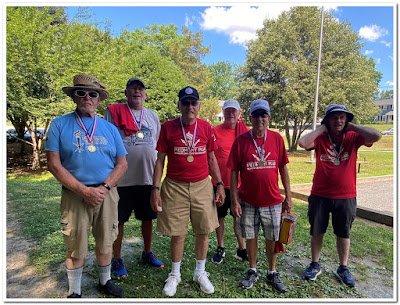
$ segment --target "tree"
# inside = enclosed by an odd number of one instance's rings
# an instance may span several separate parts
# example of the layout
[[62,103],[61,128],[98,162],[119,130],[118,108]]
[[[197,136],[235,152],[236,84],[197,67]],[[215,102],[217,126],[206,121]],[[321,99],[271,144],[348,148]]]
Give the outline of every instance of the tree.
[[[290,150],[296,150],[298,140],[304,130],[312,124],[313,116],[313,106],[315,93],[321,10],[315,7],[297,7],[280,15],[277,20],[264,22],[263,28],[259,30],[257,39],[250,43],[246,61],[243,71],[244,78],[241,87],[240,100],[245,104],[256,98],[265,98],[270,102],[272,111],[272,120],[283,127],[288,141]],[[321,118],[326,105],[332,102],[345,104],[355,115],[358,121],[362,121],[375,114],[377,110],[373,103],[373,96],[378,86],[380,75],[375,68],[374,62],[361,53],[361,45],[357,33],[353,32],[350,25],[337,21],[330,13],[325,13],[319,96],[318,114]]]
[[238,94],[238,68],[228,62],[220,61],[208,67],[210,71],[211,75],[211,80],[208,92],[210,96],[217,98],[221,100],[232,99],[236,99]]
[[216,98],[207,98],[201,100],[200,108],[199,112],[199,116],[204,119],[211,123],[213,123],[216,119],[217,114],[221,112],[221,108],[219,104],[219,100]]

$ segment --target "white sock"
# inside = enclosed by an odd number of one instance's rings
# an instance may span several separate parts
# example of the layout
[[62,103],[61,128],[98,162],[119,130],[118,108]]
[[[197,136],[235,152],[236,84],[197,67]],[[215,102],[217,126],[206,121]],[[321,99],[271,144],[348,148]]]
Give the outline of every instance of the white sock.
[[257,268],[255,267],[253,268],[248,268],[250,269],[256,272],[257,272]]
[[268,274],[272,274],[278,272],[275,270],[268,270]]
[[205,267],[206,259],[202,259],[204,260],[196,260],[196,266],[195,273],[198,274],[205,272]]
[[81,268],[71,269],[66,269],[67,271],[68,282],[69,286],[69,290],[68,295],[71,295],[72,293],[81,294],[81,282],[83,267],[79,267]]
[[177,262],[172,262],[172,268],[171,272],[173,275],[180,276],[180,273],[181,261]]
[[105,285],[107,281],[111,279],[111,264],[104,266],[98,266],[99,270],[99,277],[100,283],[101,285]]

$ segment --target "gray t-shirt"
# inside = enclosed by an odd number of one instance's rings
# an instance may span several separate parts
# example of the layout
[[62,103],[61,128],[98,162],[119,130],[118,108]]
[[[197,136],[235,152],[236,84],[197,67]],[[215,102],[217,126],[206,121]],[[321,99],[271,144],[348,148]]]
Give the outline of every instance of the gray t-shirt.
[[[118,128],[119,131],[123,140],[124,145],[128,153],[127,158],[128,166],[128,170],[118,183],[118,186],[149,185],[153,185],[153,176],[154,168],[157,156],[156,146],[160,131],[160,122],[156,113],[149,109],[144,108],[143,116],[141,126],[141,130],[144,135],[143,139],[138,138],[135,134],[129,136],[125,136],[124,131]],[[140,126],[140,110],[135,110],[133,112],[138,123]],[[110,122],[113,123],[111,116],[107,110],[104,117]]]

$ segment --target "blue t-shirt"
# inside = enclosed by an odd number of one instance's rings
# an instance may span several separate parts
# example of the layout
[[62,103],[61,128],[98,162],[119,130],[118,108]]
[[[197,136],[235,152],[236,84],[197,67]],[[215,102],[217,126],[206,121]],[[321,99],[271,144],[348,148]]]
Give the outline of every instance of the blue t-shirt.
[[[46,151],[57,152],[60,154],[61,163],[77,180],[86,185],[97,184],[104,182],[114,168],[116,163],[116,158],[127,154],[120,134],[115,126],[102,118],[97,117],[97,126],[93,138],[93,143],[96,148],[95,152],[91,152],[87,149],[90,144],[83,129],[78,125],[75,112],[73,112],[55,118],[51,123],[46,138],[46,143],[45,147]],[[87,130],[91,131],[95,119],[91,117],[82,117],[82,120]]]

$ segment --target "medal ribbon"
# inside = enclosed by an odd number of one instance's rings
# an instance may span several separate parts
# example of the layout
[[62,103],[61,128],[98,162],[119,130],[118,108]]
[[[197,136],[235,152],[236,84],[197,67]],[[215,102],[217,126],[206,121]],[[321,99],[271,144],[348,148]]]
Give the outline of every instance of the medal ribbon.
[[253,141],[254,145],[256,149],[256,152],[260,159],[261,160],[259,161],[264,160],[264,153],[262,152],[263,148],[264,145],[267,139],[267,130],[266,128],[264,136],[264,140],[260,147],[258,146],[254,138],[251,129],[249,132]]
[[336,146],[331,139],[330,135],[328,133],[328,138],[330,142],[334,148],[337,154],[336,161],[337,159],[340,163],[340,156],[343,151],[344,147],[343,146],[343,140],[342,138],[342,142],[340,146],[339,151],[336,150]]
[[186,137],[186,136],[182,121],[182,117],[180,117],[181,128],[182,130],[183,136],[187,146],[190,155],[194,150],[194,146],[196,138],[197,132],[197,121],[196,119],[195,126],[193,136],[192,142],[190,146],[189,143]]
[[94,116],[94,123],[93,123],[91,132],[89,132],[83,122],[83,121],[77,112],[75,110],[75,112],[77,123],[84,131],[85,133],[85,135],[89,143],[92,144],[95,131],[97,127],[97,115]]
[[141,109],[140,115],[140,119],[139,124],[137,121],[133,111],[132,110],[127,103],[126,105],[128,108],[132,116],[132,118],[134,122],[138,128],[138,131],[142,130],[141,129],[143,119],[144,109]]

